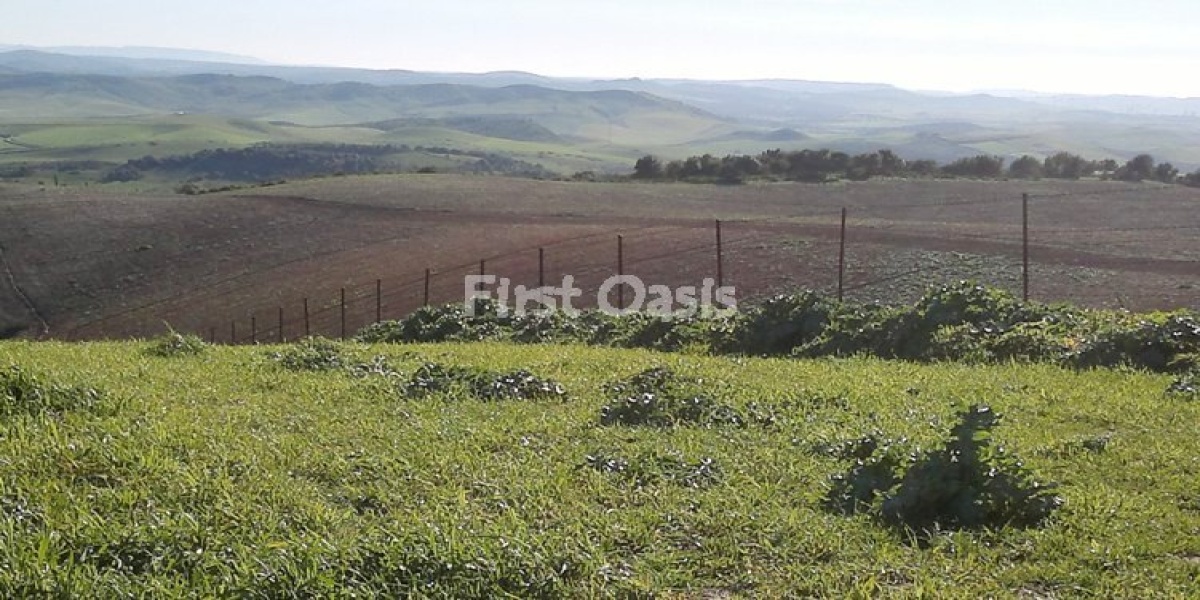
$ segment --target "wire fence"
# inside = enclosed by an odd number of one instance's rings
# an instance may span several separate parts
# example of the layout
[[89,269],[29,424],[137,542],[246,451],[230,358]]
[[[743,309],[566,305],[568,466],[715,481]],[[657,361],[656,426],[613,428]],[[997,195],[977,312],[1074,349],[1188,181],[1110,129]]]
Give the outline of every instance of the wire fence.
[[[736,288],[739,303],[748,304],[776,294],[803,288],[855,301],[909,302],[932,286],[967,279],[1042,301],[1067,301],[1096,306],[1141,308],[1200,307],[1200,210],[1158,218],[1135,211],[1123,226],[1090,222],[1090,215],[1061,203],[1072,194],[1053,193],[1010,199],[931,198],[880,205],[800,206],[781,214],[728,220],[664,219],[529,244],[510,244],[505,251],[447,265],[435,252],[426,257],[429,267],[397,273],[336,275],[326,284],[297,282],[300,293],[263,289],[253,276],[231,275],[213,283],[207,293],[225,305],[239,307],[234,314],[216,315],[209,311],[186,314],[195,298],[184,295],[144,304],[104,318],[124,320],[124,335],[149,336],[160,322],[154,315],[171,313],[175,330],[194,332],[216,343],[277,343],[313,335],[347,339],[375,322],[401,318],[423,306],[465,301],[472,295],[468,277],[488,274],[525,288],[560,287],[566,277],[581,294],[574,307],[596,308],[606,281],[617,275],[635,276],[650,285],[703,288],[705,281]],[[1135,190],[1146,204],[1147,187],[1081,192],[1084,204],[1101,195],[1112,199]],[[618,287],[606,298],[610,304],[630,304]],[[317,254],[278,265],[302,264]],[[978,224],[963,216],[980,214]]]

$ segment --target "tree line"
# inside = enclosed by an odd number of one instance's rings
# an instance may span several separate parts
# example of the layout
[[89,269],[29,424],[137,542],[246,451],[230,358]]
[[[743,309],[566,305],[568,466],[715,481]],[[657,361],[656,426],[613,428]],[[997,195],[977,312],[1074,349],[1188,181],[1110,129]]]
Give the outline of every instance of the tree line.
[[647,155],[635,161],[633,179],[645,180],[684,181],[731,184],[760,179],[818,183],[842,180],[861,181],[882,177],[958,177],[992,179],[1076,179],[1094,177],[1125,181],[1156,181],[1200,187],[1200,170],[1184,175],[1170,162],[1157,163],[1150,154],[1141,154],[1122,164],[1114,159],[1090,160],[1068,152],[1060,152],[1043,159],[1025,155],[1008,163],[1004,157],[984,154],[962,158],[943,165],[931,160],[905,160],[889,149],[854,155],[828,149],[787,151],[773,149],[756,155],[728,155],[721,158],[708,154],[665,162],[653,155]]
[[[457,165],[442,168],[456,172],[496,174],[537,178],[551,178],[556,175],[542,166],[495,153],[447,148],[399,145],[290,144],[261,144],[243,148],[206,149],[192,154],[160,157],[148,156],[128,161],[107,172],[100,181],[104,183],[137,181],[151,172],[186,178],[192,183],[203,180],[255,183],[292,179],[378,173],[402,172],[405,164],[419,164],[422,158],[408,156],[418,154],[460,159]],[[424,167],[421,171],[436,172],[434,168]]]

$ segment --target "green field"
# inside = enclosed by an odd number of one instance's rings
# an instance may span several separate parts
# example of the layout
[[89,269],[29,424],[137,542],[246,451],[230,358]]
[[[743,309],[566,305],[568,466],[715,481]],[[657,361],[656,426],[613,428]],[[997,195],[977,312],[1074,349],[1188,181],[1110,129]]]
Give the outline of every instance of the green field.
[[[0,167],[33,165],[33,172],[24,179],[47,181],[57,176],[62,185],[94,183],[115,166],[144,156],[165,157],[187,155],[206,150],[243,148],[257,144],[322,144],[387,145],[452,149],[456,152],[490,152],[541,165],[551,171],[568,175],[577,171],[622,171],[632,164],[638,151],[602,142],[586,145],[560,141],[523,141],[479,134],[436,123],[393,125],[355,124],[317,127],[200,115],[167,115],[146,117],[0,125],[0,134],[6,136],[0,143]],[[424,166],[452,170],[474,160],[445,159],[439,154],[408,153],[396,170],[413,171]],[[171,178],[166,184],[181,183]]]
[[[923,365],[862,359],[805,361],[726,358],[558,346],[458,345],[343,346],[337,358],[367,365],[357,377],[328,360],[303,363],[335,367],[323,372],[289,370],[270,357],[279,347],[208,348],[199,355],[164,358],[148,354],[149,342],[78,344],[0,343],[0,369],[14,365],[41,378],[43,393],[14,401],[11,371],[0,393],[0,596],[370,597],[785,597],[1190,597],[1200,582],[1200,448],[1194,430],[1200,403],[1164,393],[1172,378],[1121,370],[1071,371],[1040,365]],[[876,431],[930,449],[942,443],[959,409],[984,403],[1005,417],[993,437],[1066,501],[1041,527],[936,533],[922,543],[865,515],[845,516],[821,508],[832,476],[851,466],[825,450]],[[773,416],[741,425],[681,422],[665,427],[601,424],[607,383],[653,367],[669,367],[736,412]],[[482,400],[457,387],[418,397],[398,390],[426,362],[503,371],[522,369],[562,383],[566,398]],[[73,384],[97,388],[107,397],[63,391]],[[394,374],[372,359],[383,355]]]

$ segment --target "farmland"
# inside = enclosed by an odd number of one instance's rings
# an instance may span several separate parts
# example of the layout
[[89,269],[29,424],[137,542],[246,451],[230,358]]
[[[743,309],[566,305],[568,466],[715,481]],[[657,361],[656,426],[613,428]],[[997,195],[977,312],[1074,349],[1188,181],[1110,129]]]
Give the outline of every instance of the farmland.
[[[1119,37],[1103,32],[1104,9],[1056,23],[1053,9],[1026,24],[1009,9],[933,42],[962,10],[910,23],[912,10],[802,11],[740,3],[718,21],[706,8],[511,6],[485,20],[488,6],[298,6],[255,19],[248,2],[232,10],[59,12],[72,18],[17,11],[20,37],[51,27],[56,37],[118,16],[123,24],[89,33],[126,37],[158,15],[179,41],[265,43],[291,60],[334,43],[344,53],[384,33],[371,64],[504,60],[514,49],[590,71],[584,48],[626,78],[551,77],[513,70],[473,73],[281,65],[228,54],[149,48],[41,48],[0,45],[0,598],[591,598],[719,600],[738,598],[1195,598],[1200,590],[1200,148],[1200,99],[1046,93],[917,91],[890,84],[790,79],[851,72],[850,60],[914,82],[936,71],[963,90],[1042,74],[1054,86],[1127,86],[1133,93],[1186,82],[1187,31],[1123,16]],[[625,315],[599,310],[605,282],[618,274],[636,276],[667,302]],[[510,311],[511,291],[561,286],[578,311]],[[655,63],[667,57],[707,70],[737,62],[736,80],[658,79]],[[503,299],[463,302],[469,276],[487,273],[505,282],[485,288]],[[929,55],[874,54],[896,42],[929,48]],[[300,45],[294,14],[320,23]],[[1012,51],[1029,50],[992,64],[984,51]],[[506,17],[520,20],[524,35],[506,33]],[[786,70],[756,72],[778,59]]]
[[[367,594],[484,597],[509,594],[525,597],[596,596],[710,598],[810,595],[850,597],[1187,597],[1200,579],[1197,444],[1192,428],[1200,404],[1165,392],[1171,377],[1113,370],[1071,371],[1041,365],[921,365],[864,359],[804,361],[698,357],[623,350],[496,345],[335,346],[336,354],[317,362],[286,347],[198,348],[199,354],[152,355],[150,343],[0,343],[0,365],[14,365],[33,381],[61,401],[41,407],[5,401],[1,440],[0,591],[4,596],[121,594],[242,596]],[[845,442],[879,434],[930,449],[943,442],[959,410],[985,404],[1004,417],[992,436],[1064,502],[1038,527],[938,533],[918,543],[867,515],[845,516],[822,507],[834,481],[853,461],[832,451]],[[744,424],[680,422],[670,426],[609,423],[601,417],[613,382],[654,367],[694,381],[731,412],[771,416]],[[455,387],[414,394],[410,383],[426,363],[506,372],[521,369],[561,385],[562,395],[485,399]],[[79,397],[73,385],[97,390]]]
[[[653,283],[694,285],[716,273],[713,219],[724,221],[726,282],[739,288],[743,301],[804,287],[835,293],[840,209],[848,207],[847,297],[858,300],[908,301],[933,284],[967,278],[1020,292],[1021,193],[1030,193],[1032,290],[1034,299],[1138,310],[1200,307],[1197,190],[1178,186],[1108,182],[994,182],[959,180],[878,181],[819,185],[767,184],[728,186],[562,182],[439,175],[405,175],[332,178],[194,197],[167,195],[130,184],[82,187],[0,186],[0,242],[11,277],[0,294],[1,330],[41,336],[43,319],[50,337],[82,339],[162,333],[164,321],[179,329],[229,339],[231,321],[247,337],[253,315],[267,332],[284,308],[286,339],[305,334],[299,315],[302,298],[311,299],[315,332],[337,335],[337,290],[349,288],[349,330],[369,324],[378,309],[393,319],[421,305],[423,270],[433,269],[432,302],[461,300],[462,278],[486,258],[488,271],[527,284],[537,283],[537,248],[546,248],[546,275],[550,282],[570,273],[588,290],[616,271],[616,235],[624,234],[627,271]],[[382,282],[382,307],[374,299],[377,279]]]

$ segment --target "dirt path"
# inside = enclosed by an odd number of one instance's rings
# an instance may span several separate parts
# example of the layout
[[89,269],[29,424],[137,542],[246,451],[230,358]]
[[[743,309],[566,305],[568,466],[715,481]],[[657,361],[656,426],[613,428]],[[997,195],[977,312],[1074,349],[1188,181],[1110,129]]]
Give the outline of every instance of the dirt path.
[[40,312],[35,304],[19,285],[8,261],[6,255],[4,245],[0,242],[0,269],[5,280],[15,296],[20,302],[28,313],[35,319],[41,330],[39,337],[44,337],[49,335],[50,329],[48,322]]

